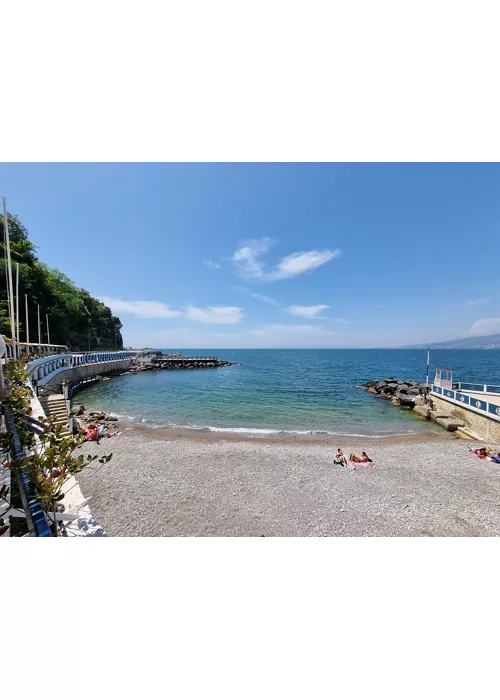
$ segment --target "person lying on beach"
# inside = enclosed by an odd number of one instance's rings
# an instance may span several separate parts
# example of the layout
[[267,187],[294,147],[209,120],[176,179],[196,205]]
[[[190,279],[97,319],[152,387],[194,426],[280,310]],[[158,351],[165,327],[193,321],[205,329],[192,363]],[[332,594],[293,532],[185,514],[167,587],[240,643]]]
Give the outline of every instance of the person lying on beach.
[[119,435],[120,434],[119,431],[116,431],[112,432],[107,432],[105,435],[106,438],[111,438]]
[[348,464],[347,460],[342,451],[339,447],[335,456],[334,460],[334,464],[339,464],[344,466],[348,466]]
[[350,461],[353,462],[357,463],[368,462],[372,463],[372,461],[364,451],[363,451],[360,457],[358,457],[353,453],[350,454]]

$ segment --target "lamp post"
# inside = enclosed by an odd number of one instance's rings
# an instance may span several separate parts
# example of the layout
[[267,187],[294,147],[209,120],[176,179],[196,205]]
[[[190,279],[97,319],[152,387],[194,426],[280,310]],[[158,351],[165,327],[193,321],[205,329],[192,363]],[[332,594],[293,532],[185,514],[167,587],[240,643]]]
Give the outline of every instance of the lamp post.
[[28,356],[30,352],[29,341],[29,328],[28,307],[28,298],[26,293],[25,296],[25,303],[26,325],[26,336],[27,350]]
[[14,294],[13,293],[12,271],[10,249],[10,242],[8,228],[8,221],[6,203],[6,197],[2,197],[3,203],[3,209],[4,229],[5,241],[7,256],[7,265],[9,296],[10,303],[9,304],[9,311],[11,327],[11,333],[13,348],[13,358],[17,360],[17,348],[15,332]]
[[3,373],[3,362],[2,358],[6,353],[6,347],[5,342],[2,336],[0,334],[0,397],[4,398],[5,392],[5,387]]

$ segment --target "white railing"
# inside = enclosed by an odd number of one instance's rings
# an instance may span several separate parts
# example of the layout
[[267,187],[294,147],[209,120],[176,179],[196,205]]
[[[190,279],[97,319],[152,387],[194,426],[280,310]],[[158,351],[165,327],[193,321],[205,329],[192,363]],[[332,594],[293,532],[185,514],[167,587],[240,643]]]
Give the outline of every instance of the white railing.
[[112,363],[135,356],[136,353],[129,351],[118,351],[114,352],[78,353],[79,354],[68,353],[53,355],[36,359],[28,364],[28,372],[32,381],[37,383],[40,387],[50,383],[57,375],[70,369],[82,366],[89,366],[97,364],[103,364]]
[[[500,404],[480,399],[474,396],[470,396],[466,393],[440,387],[434,384],[430,393],[449,402],[496,421],[500,421]],[[484,399],[488,399],[487,394]]]

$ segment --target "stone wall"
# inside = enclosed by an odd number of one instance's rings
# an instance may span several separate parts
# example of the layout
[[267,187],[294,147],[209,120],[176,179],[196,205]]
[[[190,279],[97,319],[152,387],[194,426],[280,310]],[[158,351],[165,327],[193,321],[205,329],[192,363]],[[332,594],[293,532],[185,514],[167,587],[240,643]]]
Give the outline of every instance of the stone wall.
[[438,397],[432,394],[431,398],[434,406],[438,409],[446,412],[450,415],[459,419],[469,428],[483,438],[486,442],[490,441],[500,443],[500,422],[493,420]]

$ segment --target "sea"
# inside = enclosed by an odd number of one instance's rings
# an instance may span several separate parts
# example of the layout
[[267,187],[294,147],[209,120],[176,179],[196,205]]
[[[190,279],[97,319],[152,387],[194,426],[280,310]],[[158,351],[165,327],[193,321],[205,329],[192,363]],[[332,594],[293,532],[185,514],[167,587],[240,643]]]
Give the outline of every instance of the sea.
[[[111,413],[132,426],[139,423],[154,428],[186,429],[247,434],[323,434],[372,438],[411,435],[429,431],[429,425],[411,411],[405,411],[363,390],[361,386],[365,380],[391,378],[425,381],[427,351],[410,349],[232,350],[188,350],[165,349],[164,352],[181,352],[186,356],[212,355],[237,363],[231,366],[209,369],[175,370],[158,370],[123,376],[90,386],[75,396],[74,401],[83,404],[88,408],[98,408]],[[470,349],[466,350],[431,350],[430,380],[436,367],[453,369],[455,381],[481,382],[500,385],[500,350]]]

